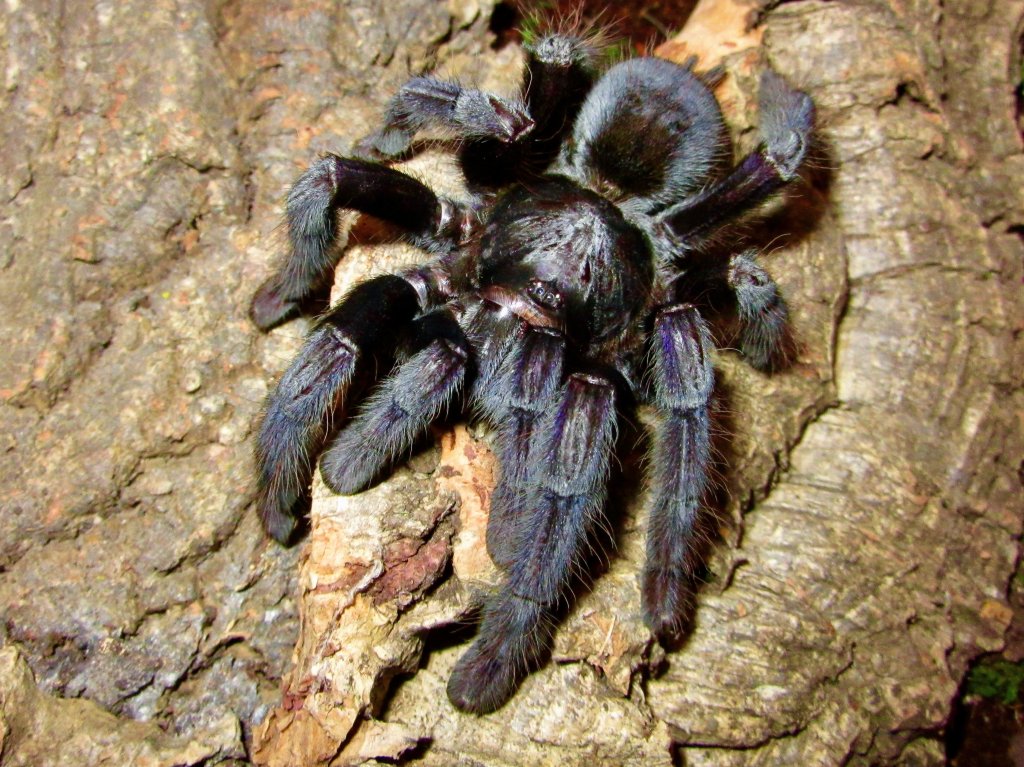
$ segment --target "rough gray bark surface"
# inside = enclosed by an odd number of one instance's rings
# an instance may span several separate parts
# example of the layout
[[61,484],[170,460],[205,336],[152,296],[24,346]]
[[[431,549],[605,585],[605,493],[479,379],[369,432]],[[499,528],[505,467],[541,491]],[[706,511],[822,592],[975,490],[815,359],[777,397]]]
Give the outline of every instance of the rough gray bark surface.
[[[637,581],[644,531],[642,488],[629,460],[613,499],[618,545],[606,569],[561,625],[551,665],[530,677],[508,707],[481,719],[457,714],[443,696],[447,673],[467,643],[455,627],[497,575],[481,551],[491,467],[485,436],[457,427],[370,493],[338,500],[317,489],[309,538],[291,551],[267,543],[251,513],[250,429],[267,389],[302,341],[303,320],[261,337],[244,316],[250,297],[277,257],[282,193],[319,150],[344,151],[372,129],[387,97],[405,77],[435,65],[499,89],[510,90],[519,64],[516,49],[490,50],[486,28],[491,4],[304,0],[261,4],[191,0],[83,4],[20,0],[0,14],[5,61],[0,160],[0,611],[0,763],[35,764],[356,764],[399,758],[427,764],[942,764],[940,731],[969,660],[1001,646],[1012,615],[1005,599],[1021,536],[1024,381],[1024,162],[1016,106],[1024,1],[704,2],[663,56],[724,57],[731,75],[721,90],[742,148],[756,123],[756,74],[768,63],[812,94],[822,119],[821,146],[809,179],[765,227],[789,234],[766,260],[789,297],[802,350],[793,369],[768,379],[721,353],[723,530],[688,642],[669,655],[651,644],[640,619]],[[418,257],[407,248],[357,246],[339,271],[339,286]],[[431,154],[412,161],[412,173],[449,184],[443,158]]]

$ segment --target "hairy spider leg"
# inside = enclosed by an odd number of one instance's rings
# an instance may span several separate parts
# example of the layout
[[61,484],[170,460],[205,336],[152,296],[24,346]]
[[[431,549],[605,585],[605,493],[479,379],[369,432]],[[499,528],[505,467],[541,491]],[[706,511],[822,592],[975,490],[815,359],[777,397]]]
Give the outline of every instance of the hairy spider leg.
[[541,37],[533,44],[526,46],[527,56],[523,87],[525,101],[536,124],[530,139],[535,145],[533,151],[544,151],[547,165],[557,152],[562,140],[571,128],[578,112],[593,84],[596,76],[596,51],[582,38],[561,34],[552,34]]
[[461,710],[480,714],[491,712],[507,701],[550,645],[550,618],[572,577],[604,503],[608,462],[616,432],[615,388],[608,379],[590,374],[573,373],[567,379],[541,425],[540,449],[529,479],[531,486],[527,513],[522,516],[514,539],[516,548],[504,587],[485,606],[478,638],[453,669],[447,688],[450,701]]
[[335,246],[338,235],[336,218],[339,210],[348,209],[366,213],[400,226],[417,239],[449,236],[457,204],[439,197],[426,186],[405,174],[374,162],[330,155],[318,159],[299,179],[289,193],[286,213],[290,252],[280,269],[259,288],[251,304],[250,317],[261,330],[267,331],[297,316],[310,299],[328,293],[340,252]]
[[793,355],[793,340],[789,330],[787,305],[772,277],[756,260],[756,251],[750,250],[731,256],[726,279],[736,298],[740,328],[737,341],[740,350],[752,366],[763,371],[771,371],[784,367]]
[[357,285],[317,323],[310,333],[303,348],[269,396],[257,437],[255,454],[258,481],[257,508],[267,532],[280,542],[285,542],[293,535],[297,520],[308,511],[309,491],[316,459],[328,435],[332,416],[341,405],[360,357],[393,340],[399,330],[411,322],[420,309],[418,291],[406,279],[392,275],[384,275]]
[[709,353],[714,344],[707,326],[693,305],[681,304],[663,309],[655,318],[652,342],[653,401],[657,415],[652,435],[651,467],[649,477],[652,496],[647,535],[647,557],[642,580],[642,589],[645,618],[653,633],[660,639],[673,639],[681,628],[692,592],[694,574],[701,561],[696,545],[701,499],[706,487],[710,456],[709,403],[714,383],[713,369]]
[[527,57],[521,90],[521,98],[534,124],[532,130],[510,143],[498,137],[478,137],[465,143],[459,151],[459,161],[467,181],[472,185],[488,188],[498,187],[517,181],[528,181],[546,170],[557,155],[564,137],[570,130],[584,100],[596,77],[595,50],[582,39],[570,35],[552,34],[543,37],[526,47]]
[[520,97],[508,99],[437,77],[416,77],[407,82],[390,102],[382,128],[366,141],[371,158],[396,159],[408,151],[417,131],[430,127],[442,128],[464,143],[458,155],[467,181],[475,186],[498,187],[543,171],[555,156],[561,143],[595,78],[594,51],[582,39],[556,34],[543,37],[527,49],[527,60]]
[[466,375],[469,346],[458,324],[447,309],[440,309],[417,320],[419,338],[415,344],[422,347],[377,386],[354,419],[341,430],[320,459],[321,475],[329,488],[337,494],[352,494],[363,490],[398,457],[409,452],[414,444],[462,388]]
[[814,120],[814,107],[808,95],[792,88],[776,73],[767,69],[762,76],[759,96],[761,142],[755,151],[747,155],[731,173],[694,196],[685,199],[662,212],[658,218],[673,234],[678,245],[685,249],[695,248],[710,239],[723,226],[767,199],[796,177],[799,167],[806,155]]
[[383,127],[369,139],[369,146],[386,159],[398,157],[409,149],[416,132],[422,128],[437,127],[446,129],[461,139],[489,139],[508,144],[514,142],[532,130],[534,123],[525,104],[475,89],[465,88],[453,81],[424,76],[414,78],[407,82],[392,99],[385,116]]
[[523,337],[508,350],[492,375],[478,385],[476,394],[482,413],[490,422],[498,425],[494,441],[500,474],[491,496],[487,532],[487,547],[492,559],[499,567],[508,568],[515,557],[517,526],[527,509],[530,467],[539,461],[538,424],[545,411],[549,410],[561,384],[566,340],[558,330],[530,326]]

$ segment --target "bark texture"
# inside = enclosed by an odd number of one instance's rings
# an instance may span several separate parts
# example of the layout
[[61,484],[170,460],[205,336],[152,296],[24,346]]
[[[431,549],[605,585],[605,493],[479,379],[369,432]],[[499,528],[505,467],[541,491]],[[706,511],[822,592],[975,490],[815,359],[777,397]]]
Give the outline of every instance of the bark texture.
[[[92,4],[11,0],[0,17],[5,62],[0,159],[0,611],[0,764],[348,765],[393,760],[442,765],[608,765],[943,764],[941,730],[970,659],[1001,647],[1012,616],[1005,594],[1019,554],[1024,474],[1024,240],[1024,169],[1018,103],[1024,11],[1023,0],[865,0],[855,3],[706,0],[660,55],[725,63],[730,74],[720,88],[740,150],[753,140],[758,73],[768,64],[813,95],[823,128],[809,177],[763,224],[768,238],[785,233],[765,259],[792,307],[801,352],[790,371],[762,377],[727,352],[718,355],[722,532],[687,643],[669,654],[652,644],[640,616],[638,581],[644,537],[643,490],[637,458],[627,454],[611,495],[617,550],[559,627],[552,663],[529,678],[511,703],[489,717],[460,716],[447,702],[443,684],[466,644],[473,605],[499,579],[482,546],[493,463],[484,434],[455,425],[373,491],[341,500],[316,487],[309,537],[290,551],[266,542],[251,511],[250,431],[265,393],[302,342],[305,320],[261,337],[245,318],[248,300],[277,257],[283,193],[318,151],[344,152],[376,125],[387,98],[404,79],[434,66],[505,93],[513,89],[521,54],[489,46],[489,2],[147,0]],[[339,268],[338,287],[420,258],[410,247],[361,243]],[[449,160],[429,151],[409,163],[410,172],[440,188],[457,187]],[[360,223],[352,241],[375,234]]]

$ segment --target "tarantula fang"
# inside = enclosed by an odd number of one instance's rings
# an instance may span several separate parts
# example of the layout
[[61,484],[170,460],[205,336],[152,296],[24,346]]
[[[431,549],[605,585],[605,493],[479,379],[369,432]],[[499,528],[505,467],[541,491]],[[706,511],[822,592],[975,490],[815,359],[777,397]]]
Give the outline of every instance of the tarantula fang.
[[[655,413],[650,446],[648,544],[641,588],[646,621],[659,640],[678,634],[699,561],[694,542],[710,462],[711,332],[694,298],[714,287],[735,299],[739,349],[757,369],[772,370],[784,354],[787,310],[774,282],[750,250],[708,263],[707,255],[729,226],[792,181],[804,160],[815,114],[810,98],[767,70],[760,85],[760,145],[734,165],[721,109],[711,89],[721,75],[650,57],[626,60],[602,71],[596,51],[574,35],[549,34],[528,47],[521,93],[506,99],[433,77],[414,77],[392,99],[382,128],[363,143],[360,157],[322,156],[300,177],[287,198],[290,255],[254,297],[250,316],[265,331],[296,315],[329,286],[338,257],[337,211],[353,210],[392,222],[428,254],[422,266],[360,282],[317,321],[299,354],[268,398],[257,438],[258,511],[270,536],[287,542],[306,511],[316,458],[325,482],[335,493],[358,493],[382,476],[448,407],[471,407],[492,426],[500,473],[491,501],[487,548],[505,574],[504,586],[485,602],[478,636],[452,673],[447,692],[454,705],[467,712],[488,713],[506,703],[549,645],[551,617],[602,514],[618,413],[638,401]],[[458,159],[471,194],[452,200],[386,164],[408,152],[416,132],[441,127],[459,138]],[[358,382],[377,369],[389,370],[356,410]]]

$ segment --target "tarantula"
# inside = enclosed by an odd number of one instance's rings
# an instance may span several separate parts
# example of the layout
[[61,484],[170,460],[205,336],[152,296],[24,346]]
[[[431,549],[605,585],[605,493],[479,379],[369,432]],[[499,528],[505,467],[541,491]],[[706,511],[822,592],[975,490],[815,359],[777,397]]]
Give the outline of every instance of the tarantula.
[[[602,514],[618,411],[636,402],[650,405],[655,415],[650,447],[648,543],[641,585],[645,619],[659,640],[676,637],[695,575],[694,532],[710,464],[709,405],[714,382],[710,328],[692,300],[711,289],[722,289],[735,299],[739,349],[757,369],[771,370],[783,355],[787,311],[775,284],[750,251],[696,266],[717,234],[794,179],[807,151],[814,110],[809,97],[766,70],[760,84],[761,144],[730,170],[731,146],[718,102],[710,90],[722,75],[654,58],[630,58],[601,72],[594,46],[571,34],[548,34],[529,45],[520,96],[507,99],[432,77],[413,77],[392,100],[382,128],[362,143],[359,157],[323,156],[299,178],[286,200],[290,255],[252,300],[251,317],[265,331],[293,317],[329,284],[338,259],[336,214],[345,208],[393,223],[429,255],[423,266],[362,281],[316,322],[299,354],[268,398],[257,440],[258,509],[268,534],[285,543],[306,511],[316,458],[325,484],[337,494],[359,493],[381,476],[450,404],[469,405],[492,426],[500,473],[492,497],[486,545],[505,575],[504,586],[485,603],[478,635],[449,678],[448,695],[465,712],[491,712],[507,701],[550,644],[550,619]],[[460,200],[446,198],[385,163],[408,154],[417,130],[443,127],[458,139],[458,160],[472,194]],[[381,367],[389,371],[347,423],[333,427],[357,382]]]

